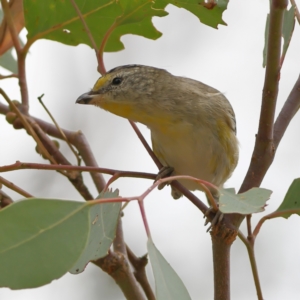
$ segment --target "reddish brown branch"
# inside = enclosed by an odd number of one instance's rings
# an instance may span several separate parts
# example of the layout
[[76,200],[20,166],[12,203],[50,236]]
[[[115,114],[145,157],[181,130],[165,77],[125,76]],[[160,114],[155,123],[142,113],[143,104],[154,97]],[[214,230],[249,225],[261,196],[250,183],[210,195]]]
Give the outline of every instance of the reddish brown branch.
[[3,208],[13,203],[13,201],[5,192],[0,189],[0,208]]
[[29,198],[33,197],[33,196],[21,188],[17,186],[13,183],[7,180],[0,176],[0,183],[12,190],[27,198]]
[[[92,166],[97,167],[97,163],[95,158],[84,135],[83,135],[81,131],[75,132],[70,131],[63,129],[62,130],[70,142],[76,147],[80,154],[83,160],[87,166]],[[45,133],[49,135],[59,139],[63,139],[63,137],[59,131],[54,125],[34,117],[26,117],[35,121]],[[90,174],[99,193],[104,189],[105,185],[105,181],[103,177],[100,173],[94,172]],[[0,102],[0,113],[6,115],[10,111],[9,107],[5,105]],[[21,123],[20,126],[24,126]]]
[[300,76],[299,76],[293,88],[279,114],[274,125],[274,145],[277,150],[277,148],[290,122],[293,118],[299,109],[300,107]]
[[100,172],[106,174],[114,175],[115,173],[118,174],[118,177],[132,177],[148,179],[156,179],[156,174],[141,172],[134,172],[117,170],[105,168],[93,167],[84,166],[62,165],[54,165],[34,163],[28,163],[17,161],[16,163],[9,165],[4,166],[0,166],[0,172],[7,172],[15,170],[25,169],[48,170],[61,170],[72,171],[89,172],[93,173],[94,172]]
[[[265,81],[263,90],[261,111],[258,132],[256,137],[256,141],[249,168],[239,192],[244,192],[253,187],[259,187],[266,173],[274,158],[276,149],[273,140],[273,131],[274,117],[276,105],[280,75],[280,64],[281,42],[284,12],[287,6],[287,0],[272,0],[270,3],[270,19],[268,36]],[[234,223],[238,226],[244,217],[236,215]]]
[[133,274],[127,261],[124,255],[119,252],[115,253],[110,251],[107,256],[98,260],[93,263],[98,266],[105,272],[110,275],[121,289],[127,300],[144,300],[145,298],[142,293]]
[[129,260],[134,269],[134,275],[137,280],[143,289],[148,300],[155,300],[155,296],[149,283],[148,280],[145,269],[148,262],[147,254],[146,254],[141,257],[137,257],[131,250],[128,246],[126,247]]

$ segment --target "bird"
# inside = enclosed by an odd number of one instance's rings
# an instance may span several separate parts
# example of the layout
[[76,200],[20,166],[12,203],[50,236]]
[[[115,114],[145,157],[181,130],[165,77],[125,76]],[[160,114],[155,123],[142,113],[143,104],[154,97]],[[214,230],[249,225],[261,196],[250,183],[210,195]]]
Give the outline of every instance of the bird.
[[[135,64],[119,66],[110,70],[97,80],[94,86],[90,91],[79,96],[75,103],[94,105],[121,117],[146,125],[151,132],[152,149],[164,167],[172,169],[172,175],[189,175],[209,182],[221,189],[236,167],[239,155],[238,142],[236,135],[236,122],[233,108],[223,93],[205,84],[193,79],[173,75],[166,70],[149,66]],[[204,191],[199,183],[185,179],[177,180],[191,191],[197,190]],[[183,195],[171,186],[173,199],[178,199]],[[218,192],[210,188],[214,197],[218,198]]]

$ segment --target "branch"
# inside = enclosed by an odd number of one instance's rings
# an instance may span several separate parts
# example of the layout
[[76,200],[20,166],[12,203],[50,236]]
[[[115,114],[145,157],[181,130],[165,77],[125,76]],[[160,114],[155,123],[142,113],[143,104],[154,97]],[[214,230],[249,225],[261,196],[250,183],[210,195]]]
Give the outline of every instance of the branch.
[[232,242],[227,244],[223,236],[216,235],[211,233],[212,241],[213,258],[214,278],[214,300],[230,300],[230,249]]
[[[260,115],[259,126],[254,149],[249,168],[241,187],[239,193],[245,192],[246,191],[253,187],[259,187],[268,169],[273,161],[276,149],[273,141],[274,117],[278,92],[278,88],[280,76],[280,64],[281,42],[284,12],[287,6],[287,0],[272,0],[270,3],[270,19],[267,46],[266,71],[262,99],[261,111]],[[235,225],[238,226],[244,217],[240,215],[234,215],[233,220]]]
[[18,78],[18,75],[17,74],[3,75],[0,74],[0,80],[11,78]]
[[3,208],[13,203],[13,201],[5,192],[0,189],[0,208]]
[[24,113],[28,114],[29,104],[29,99],[27,83],[26,75],[25,60],[26,56],[26,52],[23,52],[16,29],[14,23],[11,13],[9,5],[7,1],[8,0],[1,0],[1,2],[4,13],[5,18],[10,31],[14,46],[17,53],[18,61],[18,73],[21,96],[24,112]]
[[101,268],[101,269],[112,277],[120,288],[125,296],[129,300],[143,300],[145,299],[141,291],[126,259],[124,255],[119,252],[118,253],[114,253],[110,251],[106,257],[99,259],[93,263]]
[[296,82],[278,116],[274,125],[274,144],[276,150],[278,146],[290,122],[293,118],[297,112],[300,107],[300,76],[299,76]]
[[0,183],[12,190],[27,198],[29,198],[33,197],[33,196],[24,190],[17,186],[11,182],[7,180],[0,176]]
[[13,43],[17,53],[21,51],[21,46],[18,38],[18,34],[14,24],[14,19],[13,21],[12,15],[10,10],[10,6],[7,0],[1,0],[1,3],[4,14],[4,17],[8,26]]
[[147,254],[146,254],[141,257],[137,257],[131,250],[128,246],[126,247],[129,260],[134,269],[134,275],[137,280],[143,289],[148,300],[155,300],[155,296],[149,283],[148,280],[145,269],[148,262]]
[[86,172],[97,173],[101,172],[102,173],[111,175],[118,174],[118,178],[121,177],[131,177],[135,178],[154,179],[156,178],[156,174],[140,172],[136,172],[116,170],[112,169],[95,167],[84,166],[62,165],[54,165],[34,163],[29,163],[17,161],[16,163],[9,165],[4,166],[0,166],[0,172],[7,172],[15,170],[27,169],[46,170],[58,170],[75,171]]
[[252,235],[247,238],[246,238],[239,230],[238,235],[241,240],[245,245],[247,249],[250,262],[253,276],[257,294],[258,298],[258,300],[263,300],[263,297],[260,283],[257,266],[255,257],[254,246],[255,237]]
[[[96,160],[85,137],[81,131],[74,132],[63,129],[61,129],[64,133],[68,140],[76,147],[80,154],[83,160],[87,166],[91,166],[98,167]],[[27,118],[30,118],[36,122],[46,134],[59,139],[63,139],[63,137],[59,131],[54,125],[44,121],[35,117],[30,116]],[[99,193],[104,189],[105,185],[105,181],[103,177],[100,173],[94,172],[90,174],[97,189]],[[5,115],[10,111],[9,107],[5,105],[0,102],[0,113]],[[15,125],[21,125],[17,128],[25,127],[18,119],[14,124],[18,122],[21,123]]]

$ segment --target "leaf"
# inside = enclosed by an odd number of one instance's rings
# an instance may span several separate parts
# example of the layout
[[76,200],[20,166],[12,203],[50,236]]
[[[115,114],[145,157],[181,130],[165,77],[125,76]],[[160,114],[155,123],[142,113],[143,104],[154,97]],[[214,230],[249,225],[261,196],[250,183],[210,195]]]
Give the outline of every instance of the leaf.
[[[294,213],[300,215],[300,178],[298,178],[293,181],[288,190],[285,196],[283,201],[277,210],[277,212],[294,209],[295,211]],[[287,214],[282,214],[281,217],[288,218],[289,218],[293,213],[285,213]]]
[[[282,64],[290,43],[294,29],[295,23],[295,8],[293,5],[289,10],[285,10],[284,13],[283,21],[282,36],[284,40],[281,57],[281,64]],[[266,67],[267,52],[268,46],[269,26],[270,19],[270,15],[268,14],[267,16],[265,30],[265,42],[263,52],[263,67]]]
[[268,43],[269,24],[270,20],[270,16],[268,13],[266,20],[265,30],[265,34],[264,36],[265,38],[265,42],[263,52],[263,68],[267,67],[266,66],[267,53]]
[[237,213],[245,215],[259,212],[263,211],[267,201],[270,197],[272,191],[262,188],[253,188],[244,193],[238,194],[235,193],[235,189],[231,188],[229,189],[222,189],[220,193],[219,204],[219,208],[222,213]]
[[191,299],[187,290],[182,281],[173,269],[161,254],[155,246],[149,237],[147,244],[148,251],[150,260],[154,275],[156,286],[156,300],[180,300]]
[[12,53],[12,49],[11,49],[7,51],[0,57],[0,66],[15,74],[19,73],[18,72],[18,68],[16,59],[13,57]]
[[[154,15],[160,17],[168,15],[163,9],[152,9],[152,1],[148,0],[108,0],[96,1],[76,0],[77,5],[84,17],[86,22],[98,46],[109,30],[114,29],[109,38],[106,45],[105,51],[118,51],[124,49],[124,45],[120,40],[121,36],[125,34],[135,34],[152,39],[158,39],[162,34],[154,28],[151,20]],[[70,1],[56,0],[45,0],[41,1],[31,0],[24,0],[25,20],[27,30],[29,43],[42,38],[53,40],[69,45],[77,45],[82,43],[91,46],[88,36],[75,10]]]
[[291,10],[285,10],[284,13],[283,27],[282,34],[284,41],[284,43],[282,51],[282,56],[284,57],[288,49],[292,35],[294,30],[295,22],[295,7],[293,6],[289,9]]
[[[0,264],[0,286],[15,289],[31,288],[44,285],[60,277],[73,268],[74,264],[78,268],[83,268],[87,261],[82,258],[88,259],[102,255],[103,249],[109,247],[111,243],[113,227],[112,223],[104,224],[110,216],[115,217],[117,212],[114,204],[106,205],[87,202],[81,202],[32,198],[27,200],[20,201],[10,205],[0,211]],[[101,231],[109,235],[100,240],[101,236],[94,236]],[[99,241],[105,245],[99,246]]]
[[0,233],[0,286],[13,289],[17,289],[37,287],[48,283],[60,277],[68,271],[78,259],[85,246],[87,239],[87,233],[89,229],[89,215],[87,211],[90,208],[84,203],[70,201],[33,199],[13,203],[0,211],[0,226],[2,229]]
[[210,26],[217,29],[219,24],[226,25],[226,23],[222,20],[222,16],[223,12],[227,9],[227,7],[229,0],[212,0],[208,1],[202,0],[191,0],[181,1],[173,0],[169,1],[165,0],[156,0],[154,6],[155,8],[164,9],[169,3],[180,8],[183,8],[189,11],[193,14],[204,24]]
[[[116,233],[116,229],[120,213],[121,206],[121,202],[116,203],[106,203],[99,205],[93,205],[90,211],[90,219],[92,223],[91,229],[89,233],[88,242],[86,247],[84,251],[81,255],[79,259],[70,271],[70,273],[77,274],[82,272],[85,268],[89,261],[96,260],[107,255],[109,249],[115,237]],[[112,192],[108,192],[102,193],[96,198],[113,198],[118,197],[118,190]]]

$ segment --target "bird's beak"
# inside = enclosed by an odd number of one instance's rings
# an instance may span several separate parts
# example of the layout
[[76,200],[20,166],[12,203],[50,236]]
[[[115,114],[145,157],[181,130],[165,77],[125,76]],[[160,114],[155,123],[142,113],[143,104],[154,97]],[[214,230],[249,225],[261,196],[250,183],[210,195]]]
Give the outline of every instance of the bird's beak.
[[93,98],[94,98],[94,95],[90,94],[90,92],[86,93],[85,93],[78,97],[78,100],[77,98],[76,103],[83,104],[92,104],[90,103]]

